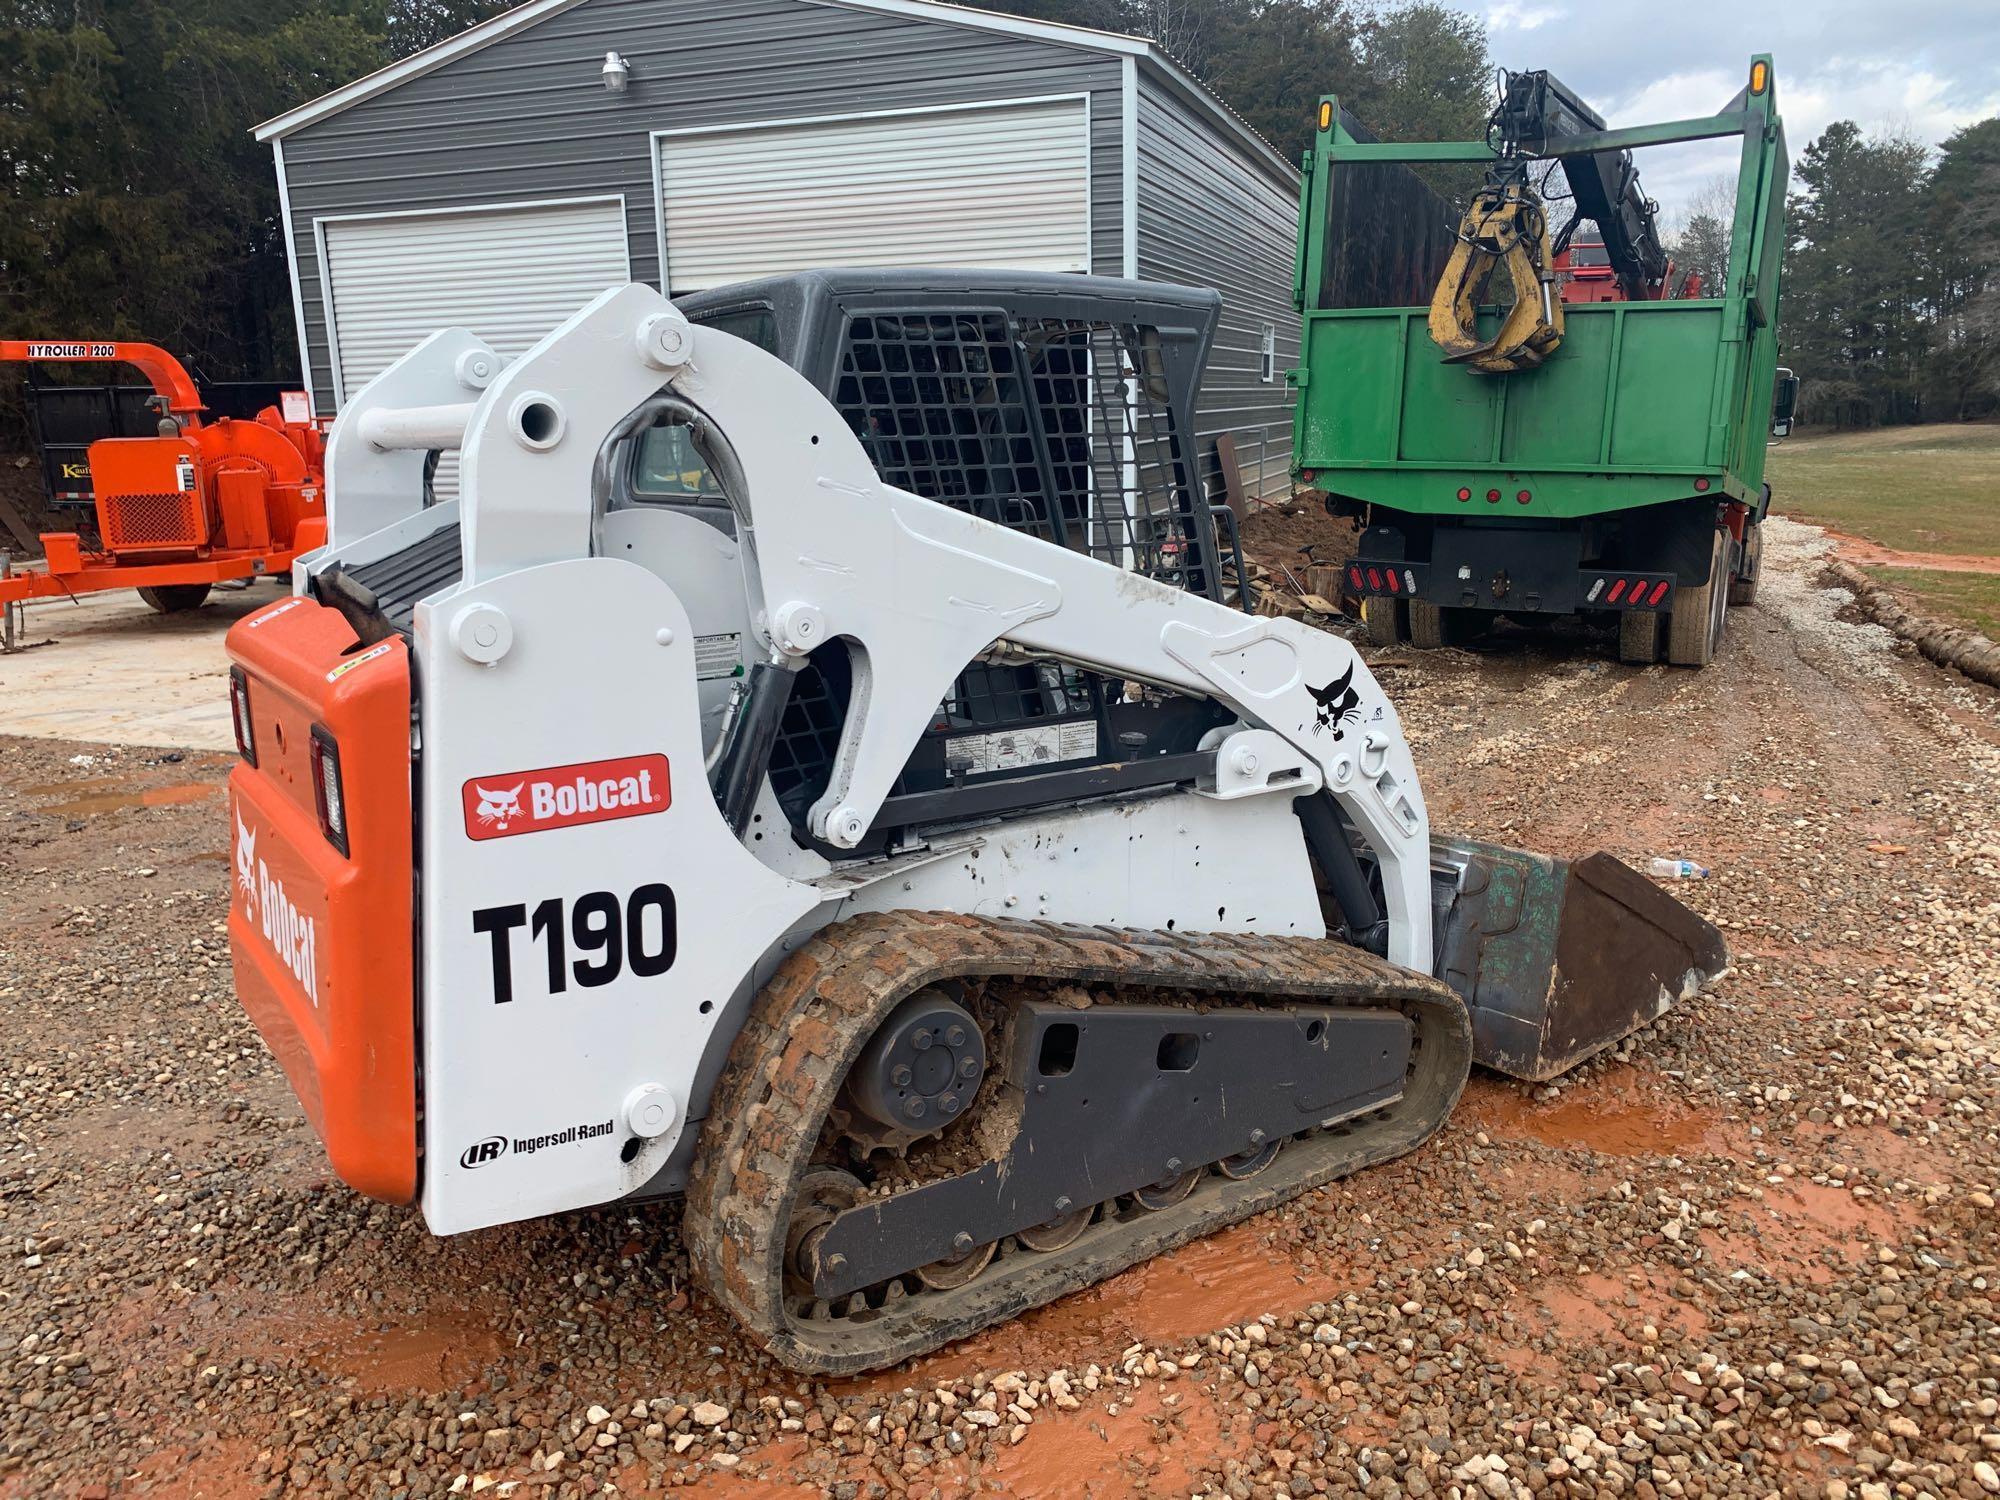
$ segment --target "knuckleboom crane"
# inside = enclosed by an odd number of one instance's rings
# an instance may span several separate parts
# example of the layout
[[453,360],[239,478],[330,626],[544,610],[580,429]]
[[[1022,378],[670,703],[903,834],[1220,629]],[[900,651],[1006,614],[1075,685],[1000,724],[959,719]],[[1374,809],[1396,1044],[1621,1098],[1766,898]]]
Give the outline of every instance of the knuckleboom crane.
[[[1558,157],[1576,210],[1559,232],[1551,233],[1548,206],[1530,168],[1562,143],[1606,130],[1604,119],[1549,71],[1503,72],[1500,101],[1489,119],[1487,137],[1496,157],[1460,224],[1455,249],[1432,298],[1428,328],[1448,361],[1497,375],[1536,367],[1560,345],[1564,332],[1560,260],[1583,224],[1596,224],[1622,301],[1656,300],[1668,294],[1672,266],[1657,232],[1658,205],[1640,191],[1637,167],[1629,148]],[[1505,270],[1513,300],[1493,337],[1481,339],[1476,326],[1481,293],[1500,270]]]

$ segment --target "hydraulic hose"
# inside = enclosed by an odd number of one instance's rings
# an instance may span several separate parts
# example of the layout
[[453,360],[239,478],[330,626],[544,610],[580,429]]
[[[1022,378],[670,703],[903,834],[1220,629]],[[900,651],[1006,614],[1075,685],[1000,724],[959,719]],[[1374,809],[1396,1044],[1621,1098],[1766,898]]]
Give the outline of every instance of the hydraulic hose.
[[1330,793],[1323,791],[1315,796],[1298,798],[1293,804],[1302,824],[1309,847],[1331,889],[1350,942],[1379,955],[1387,950],[1387,924],[1349,839],[1340,812]]

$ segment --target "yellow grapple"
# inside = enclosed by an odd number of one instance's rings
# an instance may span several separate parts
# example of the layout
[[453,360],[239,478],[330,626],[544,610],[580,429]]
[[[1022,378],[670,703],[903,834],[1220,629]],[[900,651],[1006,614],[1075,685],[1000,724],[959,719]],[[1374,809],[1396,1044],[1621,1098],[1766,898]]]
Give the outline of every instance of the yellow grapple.
[[[1542,200],[1525,180],[1517,177],[1482,187],[1463,218],[1455,248],[1431,301],[1428,323],[1431,339],[1443,349],[1446,363],[1464,363],[1483,373],[1506,373],[1535,367],[1560,345],[1564,329],[1562,302],[1554,290],[1547,216]],[[1476,323],[1479,295],[1496,268],[1504,266],[1514,298],[1493,339],[1480,340]]]

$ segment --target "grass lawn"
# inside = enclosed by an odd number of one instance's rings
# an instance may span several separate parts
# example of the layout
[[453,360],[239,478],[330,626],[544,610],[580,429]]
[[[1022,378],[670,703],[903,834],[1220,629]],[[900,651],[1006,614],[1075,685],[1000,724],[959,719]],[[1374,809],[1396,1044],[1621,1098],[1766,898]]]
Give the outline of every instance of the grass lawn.
[[2000,575],[1915,569],[1872,567],[1864,570],[1887,588],[1912,599],[1939,618],[1947,617],[1971,626],[1990,639],[2000,640]]
[[2000,423],[1928,425],[1788,439],[1769,452],[1766,476],[1773,489],[1773,507],[1779,512],[1903,550],[2000,556]]

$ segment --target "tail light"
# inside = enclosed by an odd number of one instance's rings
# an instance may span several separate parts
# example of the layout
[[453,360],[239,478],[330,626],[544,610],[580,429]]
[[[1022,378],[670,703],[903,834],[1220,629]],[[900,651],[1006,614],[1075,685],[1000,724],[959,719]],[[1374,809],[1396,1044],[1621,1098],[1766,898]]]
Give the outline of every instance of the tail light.
[[247,676],[241,667],[231,666],[229,674],[229,688],[234,734],[238,750],[244,761],[254,769],[257,765],[257,758],[254,729],[250,707],[250,696]]
[[314,788],[316,812],[322,834],[341,855],[347,856],[349,852],[338,747],[331,734],[321,726],[314,725],[310,739],[310,767]]

